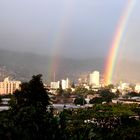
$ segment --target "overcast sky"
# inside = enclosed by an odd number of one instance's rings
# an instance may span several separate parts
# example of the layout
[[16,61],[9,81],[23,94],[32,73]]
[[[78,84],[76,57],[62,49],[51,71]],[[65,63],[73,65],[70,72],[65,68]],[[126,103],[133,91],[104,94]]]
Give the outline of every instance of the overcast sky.
[[[57,53],[60,55],[64,55],[70,57],[84,58],[99,57],[106,56],[109,50],[113,36],[121,15],[123,12],[129,0],[0,0],[0,48],[11,50],[26,52],[33,52],[42,54],[49,55]],[[140,35],[140,1],[138,0],[132,12],[132,14],[127,25],[127,28],[123,42],[124,47],[123,51],[123,55],[129,57],[139,57],[140,47],[140,43],[139,39]]]

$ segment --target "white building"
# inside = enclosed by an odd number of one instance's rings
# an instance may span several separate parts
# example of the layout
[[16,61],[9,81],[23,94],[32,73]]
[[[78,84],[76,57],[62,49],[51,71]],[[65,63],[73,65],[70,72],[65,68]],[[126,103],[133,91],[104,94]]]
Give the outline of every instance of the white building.
[[119,87],[117,88],[120,90],[129,90],[129,85],[131,84],[127,83],[121,83]]
[[56,81],[58,82],[51,82],[51,89],[59,89],[60,87],[60,81]]
[[118,89],[122,94],[124,97],[128,92],[129,90],[130,92],[130,84],[128,83],[121,83],[118,87]]
[[140,90],[140,84],[136,84],[135,88],[135,92],[138,92],[139,94]]
[[18,81],[10,80],[10,78],[8,77],[6,78],[5,78],[3,82],[0,82],[0,94],[12,94],[15,90],[20,88],[21,82],[22,81]]
[[68,78],[65,80],[63,79],[61,82],[62,89],[64,90],[70,88],[70,82]]
[[93,86],[99,86],[100,84],[99,80],[100,82],[100,73],[98,71],[94,71],[90,74],[89,79],[89,84]]

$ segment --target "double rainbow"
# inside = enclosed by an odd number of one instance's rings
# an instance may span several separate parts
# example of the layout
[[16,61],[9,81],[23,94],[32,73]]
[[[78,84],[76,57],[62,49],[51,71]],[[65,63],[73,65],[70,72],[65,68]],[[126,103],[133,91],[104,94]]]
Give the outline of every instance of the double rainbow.
[[115,67],[117,59],[118,53],[119,53],[119,49],[121,46],[121,44],[123,37],[124,36],[128,21],[132,12],[134,6],[136,2],[136,0],[128,0],[127,6],[126,7],[119,21],[120,21],[117,27],[117,29],[114,35],[113,42],[111,43],[111,47],[109,51],[108,57],[105,65],[104,80],[105,85],[107,85],[112,84],[112,80]]
[[57,26],[57,28],[53,37],[52,38],[52,42],[51,46],[52,50],[51,49],[52,55],[50,60],[48,72],[50,76],[50,80],[52,80],[55,73],[57,76],[58,69],[60,62],[61,57],[60,59],[60,57],[62,49],[59,48],[62,48],[64,39],[65,37],[65,35],[68,29],[70,21],[74,14],[75,8],[75,2],[67,1],[66,0],[63,4],[63,8],[62,10],[64,11],[62,16],[59,18],[59,22]]

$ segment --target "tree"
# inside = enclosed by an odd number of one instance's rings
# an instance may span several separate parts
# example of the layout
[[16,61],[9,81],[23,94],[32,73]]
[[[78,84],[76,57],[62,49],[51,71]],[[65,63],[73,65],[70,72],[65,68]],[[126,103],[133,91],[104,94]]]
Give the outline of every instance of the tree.
[[88,89],[85,89],[87,88],[80,86],[82,87],[77,87],[75,90],[75,94],[82,96],[86,96]]
[[103,101],[104,100],[100,97],[96,97],[90,100],[90,104],[101,104]]
[[107,102],[111,102],[112,99],[117,97],[118,96],[113,93],[109,91],[111,90],[105,89],[100,91],[100,95],[103,100],[103,101]]
[[75,99],[74,102],[75,105],[85,105],[86,103],[85,99],[83,97],[79,97]]
[[2,96],[0,96],[0,105],[2,102]]
[[133,91],[131,93],[130,91],[127,95],[130,97],[136,97],[134,96],[140,97],[140,94],[137,93]]
[[74,80],[71,84],[71,87],[74,88],[75,88],[75,85]]
[[114,85],[112,84],[109,85],[104,88],[107,89],[109,90],[114,88]]
[[31,80],[29,82],[23,83],[21,84],[21,88],[20,90],[16,90],[14,94],[15,98],[15,102],[16,106],[20,107],[29,106],[39,107],[44,110],[46,110],[46,108],[50,103],[50,98],[49,98],[47,89],[44,87],[41,77],[43,76],[39,74],[40,75],[33,76]]
[[37,75],[32,77],[32,79],[28,82],[21,84],[21,89],[15,91],[13,99],[11,99],[12,108],[9,110],[9,114],[10,118],[8,118],[8,122],[13,126],[7,126],[8,132],[10,134],[10,138],[8,139],[27,140],[31,140],[29,139],[35,140],[39,139],[43,140],[50,139],[56,139],[58,132],[58,122],[57,118],[53,115],[53,109],[47,110],[47,107],[50,103],[50,99],[48,95],[48,91],[45,88],[42,81],[41,76],[43,75]]

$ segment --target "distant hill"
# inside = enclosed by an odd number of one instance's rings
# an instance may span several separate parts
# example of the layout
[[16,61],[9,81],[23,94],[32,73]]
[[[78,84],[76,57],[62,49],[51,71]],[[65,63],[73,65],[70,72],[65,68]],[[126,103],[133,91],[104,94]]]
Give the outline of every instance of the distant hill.
[[[50,64],[51,63],[53,58],[49,56],[37,55],[38,54],[29,53],[11,52],[13,51],[0,50],[0,73],[3,69],[6,71],[6,75],[10,74],[11,75],[15,78],[24,81],[29,80],[33,74],[39,74],[39,73],[43,74],[43,76],[44,80],[49,82],[53,80],[53,75],[54,71],[49,71],[52,70]],[[59,80],[68,77],[73,80],[76,80],[80,75],[91,72],[95,70],[97,70],[103,73],[104,65],[104,58],[99,58],[83,59],[85,60],[79,59],[73,59],[62,57],[60,59],[59,57],[59,62],[57,65],[57,70],[55,71],[56,79],[57,80]],[[140,73],[140,63],[126,60],[125,60],[123,61],[122,61],[114,75],[113,75],[115,80],[120,81],[127,81],[125,80],[132,82],[139,82],[140,80],[139,71]]]
[[[6,67],[6,70],[10,71],[14,76],[15,77],[19,79],[23,79],[27,80],[34,74],[42,73],[45,80],[49,81],[53,79],[53,73],[55,72],[50,72],[48,71],[52,69],[50,68],[49,68],[53,58],[49,56],[39,55],[31,53],[27,53],[15,52],[4,50],[0,50],[0,67]],[[55,71],[56,75],[56,80],[58,80],[64,78],[69,77],[73,79],[77,78],[80,74],[91,71],[96,70],[97,70],[101,71],[103,68],[103,59],[99,58],[83,60],[79,60],[61,57],[60,59],[59,57],[59,62],[57,65],[57,70]]]
[[0,67],[6,67],[6,70],[10,71],[11,74],[12,72],[14,76],[19,79],[25,79],[25,81],[31,78],[32,75],[35,74],[42,73],[43,75],[46,71],[47,64],[49,63],[49,57],[46,57],[30,53],[23,53],[8,51],[4,50],[0,50]]

